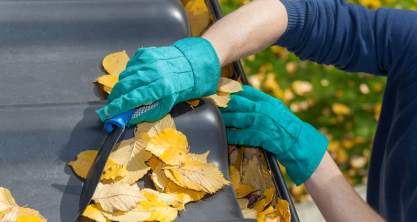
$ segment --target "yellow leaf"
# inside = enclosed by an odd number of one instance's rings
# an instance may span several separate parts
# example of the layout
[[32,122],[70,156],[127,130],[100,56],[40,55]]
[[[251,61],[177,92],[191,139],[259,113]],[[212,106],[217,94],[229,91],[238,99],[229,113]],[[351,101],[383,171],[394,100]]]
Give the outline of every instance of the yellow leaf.
[[123,211],[128,211],[135,208],[138,201],[144,198],[139,192],[139,187],[135,184],[131,185],[122,183],[110,184],[103,184],[99,183],[94,194],[92,199],[97,203],[99,203],[101,207],[104,211],[110,212],[114,212],[118,210]]
[[206,5],[205,4],[204,0],[191,0],[193,1],[188,1],[185,5],[185,10],[187,14],[188,20],[190,23],[191,31],[193,36],[199,36],[208,26],[210,22],[210,17],[208,9]]
[[102,213],[107,219],[111,221],[128,222],[148,221],[148,218],[150,218],[152,214],[149,212],[142,209],[140,209],[136,207],[132,210],[126,212],[120,211],[110,213],[103,211]]
[[140,140],[143,136],[143,134],[148,135],[146,136],[152,137],[157,135],[167,128],[176,129],[175,123],[172,117],[168,113],[165,117],[158,121],[152,122],[144,122],[142,123],[137,125],[135,131],[135,140]]
[[149,189],[144,189],[139,192],[142,197],[143,197],[137,204],[134,209],[126,212],[118,211],[112,213],[104,212],[101,213],[109,219],[115,221],[127,222],[146,221],[170,221],[174,220],[177,216],[177,210],[175,207],[178,205],[183,205],[176,195],[160,193],[156,191]]
[[102,87],[104,91],[108,94],[110,94],[112,90],[112,88],[108,87],[103,85]]
[[248,207],[249,201],[247,198],[241,198],[237,199],[237,201],[239,205],[240,208],[243,209],[244,209]]
[[275,189],[276,188],[272,187],[267,189],[264,191],[264,198],[258,201],[255,205],[255,209],[258,213],[263,211],[267,205],[268,206],[271,203],[275,195]]
[[237,198],[241,198],[246,196],[255,191],[256,191],[256,189],[250,185],[241,183],[240,174],[240,173],[232,164],[229,168],[230,173],[231,177],[231,182]]
[[127,174],[126,166],[123,166],[125,165],[115,163],[113,160],[109,159],[108,159],[105,166],[105,169],[104,169],[102,174],[100,180],[106,182],[112,182],[120,180],[120,179],[125,177]]
[[141,190],[141,194],[149,201],[155,201],[153,202],[163,201],[164,203],[165,204],[173,207],[182,209],[184,206],[184,204],[181,198],[180,199],[178,195],[175,194],[163,193],[150,189],[146,188]]
[[237,198],[241,198],[246,196],[256,191],[256,189],[250,185],[246,184],[240,184],[235,190],[236,196]]
[[137,208],[150,212],[151,212],[151,216],[146,221],[161,221],[166,222],[173,221],[177,217],[178,211],[175,207],[177,201],[175,198],[175,196],[161,193],[149,189],[145,189],[140,192],[145,196],[146,200],[140,201]]
[[243,90],[242,85],[240,82],[227,78],[223,77],[221,77],[219,81],[218,90],[219,92],[226,93],[235,93]]
[[13,207],[17,206],[13,197],[10,191],[7,189],[3,187],[0,187],[0,212],[5,211]]
[[340,115],[349,115],[351,112],[350,108],[347,106],[343,104],[339,103],[335,103],[333,104],[332,105],[332,110],[335,114]]
[[86,208],[82,214],[82,216],[83,216],[98,222],[111,222],[102,214],[102,210],[100,206],[101,205],[95,204],[89,204]]
[[123,51],[119,51],[117,52],[111,53],[105,56],[102,62],[102,65],[106,72],[112,75],[114,75],[118,76],[126,67],[128,60],[129,62],[129,57],[124,49]]
[[255,209],[244,208],[243,210],[242,208],[242,213],[244,218],[249,219],[256,219],[257,217],[257,213]]
[[0,187],[0,221],[3,222],[46,222],[45,218],[41,216],[39,212],[33,209],[29,208],[19,207],[16,203],[10,191],[6,188]]
[[149,151],[160,159],[164,162],[171,165],[179,165],[188,151],[188,143],[185,135],[178,131],[174,129],[170,128],[165,128],[167,129],[162,130],[159,134],[151,137],[146,147],[146,150]]
[[87,177],[90,168],[94,161],[97,154],[97,150],[86,150],[79,153],[74,161],[70,161],[68,164],[73,170],[75,174],[84,179]]
[[124,165],[128,165],[127,164],[132,157],[132,152],[135,140],[134,138],[129,138],[131,139],[126,139],[119,142],[111,153],[109,157],[109,158],[118,164]]
[[185,204],[192,201],[196,201],[202,199],[205,195],[206,193],[201,191],[197,191],[181,187],[176,184],[167,178],[164,173],[162,168],[166,165],[162,162],[162,161],[155,157],[152,157],[148,162],[152,169],[151,179],[153,182],[158,191],[164,192],[167,193],[174,193],[180,195],[180,197],[184,203]]
[[270,206],[263,211],[258,213],[257,217],[257,221],[260,222],[290,222],[291,220],[291,216],[290,214],[288,202],[284,200],[280,199],[278,199],[277,206],[276,210],[273,206]]
[[46,222],[46,219],[42,216],[41,216],[39,212],[35,210],[30,208],[26,208],[20,207],[19,209],[18,216],[16,222]]
[[[267,219],[267,215],[272,214],[274,212],[274,208],[271,206],[268,207],[268,208],[261,212],[258,212],[257,217],[257,222],[264,222],[268,221],[265,219]],[[276,222],[280,222],[278,221],[280,220],[276,221]]]
[[96,82],[100,84],[103,88],[103,90],[109,94],[110,94],[112,89],[117,82],[118,82],[119,78],[119,76],[115,75],[111,75],[106,74],[99,76],[96,80]]
[[178,214],[178,210],[174,208],[166,206],[164,207],[155,207],[154,211],[153,209],[151,215],[147,220],[148,221],[155,221],[166,222],[170,222],[175,220]]
[[126,175],[120,180],[120,182],[132,184],[135,183],[144,176],[148,172],[150,168],[144,163],[151,157],[151,153],[147,151],[141,146],[136,146],[135,138],[130,139],[124,140],[119,143],[115,150],[111,153],[109,158],[122,165],[125,166],[126,171]]
[[4,210],[4,214],[1,219],[1,222],[14,222],[16,221],[18,216],[19,208],[18,206],[15,206],[5,211]]
[[186,101],[188,104],[194,107],[197,107],[199,105],[200,101],[199,99],[194,99],[196,100],[190,100]]
[[209,151],[207,151],[205,152],[200,154],[192,153],[188,153],[185,158],[186,160],[184,161],[198,161],[202,163],[207,163],[208,159]]
[[184,159],[185,161],[179,166],[168,166],[164,167],[164,174],[172,181],[178,185],[182,187],[199,191],[203,191],[209,193],[213,193],[219,190],[225,185],[230,183],[225,179],[223,175],[216,165],[211,163],[204,163],[190,159]]
[[227,107],[228,104],[230,100],[231,99],[229,94],[221,95],[213,94],[215,95],[211,95],[205,98],[211,99],[214,102],[216,106],[224,108]]

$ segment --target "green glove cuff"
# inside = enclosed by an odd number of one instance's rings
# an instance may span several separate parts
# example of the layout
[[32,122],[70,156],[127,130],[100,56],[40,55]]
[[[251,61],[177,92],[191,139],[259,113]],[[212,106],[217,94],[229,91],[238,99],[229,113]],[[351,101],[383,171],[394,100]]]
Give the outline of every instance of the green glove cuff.
[[319,165],[324,155],[328,145],[328,141],[326,137],[309,124],[304,122],[300,133],[292,147],[288,151],[285,155],[276,156],[286,168],[286,170],[291,179],[298,185],[304,183],[314,172]]
[[178,41],[173,45],[182,52],[187,59],[191,66],[193,71],[194,79],[194,86],[191,92],[181,95],[180,96],[186,100],[193,98],[197,98],[214,94],[216,93],[219,80],[220,76],[220,62],[215,50],[209,41],[203,38],[198,38],[192,37],[190,38],[186,38]]

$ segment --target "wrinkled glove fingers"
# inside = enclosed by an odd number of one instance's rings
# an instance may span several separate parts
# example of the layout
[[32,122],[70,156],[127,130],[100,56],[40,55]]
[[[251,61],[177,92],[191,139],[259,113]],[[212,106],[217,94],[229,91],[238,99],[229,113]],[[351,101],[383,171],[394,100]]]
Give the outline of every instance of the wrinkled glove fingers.
[[235,112],[222,112],[222,116],[224,124],[227,127],[239,128],[240,129],[248,128],[253,125],[254,115],[248,113],[244,113],[240,112],[241,113]]
[[256,103],[246,98],[239,95],[233,94],[232,93],[231,98],[226,108],[222,108],[221,111],[224,112],[251,112],[255,111],[256,105]]
[[279,101],[278,99],[271,96],[263,92],[248,85],[244,85],[243,88],[243,90],[237,93],[236,94],[252,101],[257,102],[263,101],[266,102],[270,102]]
[[277,130],[275,124],[272,119],[267,116],[260,113],[252,113],[232,112],[222,112],[222,115],[224,123],[226,127],[230,127],[242,129],[253,127],[261,129],[265,131],[272,131]]
[[240,145],[255,146],[261,146],[264,142],[264,141],[268,140],[268,136],[263,133],[260,131],[252,129],[235,129],[227,128],[226,131],[227,138],[228,142],[228,144]]
[[117,83],[115,85],[112,90],[111,94],[108,96],[108,100],[111,101],[139,87],[142,87],[150,84],[156,81],[162,77],[159,75],[153,75],[153,73],[148,73],[141,71],[137,71],[137,74],[129,76],[121,80]]
[[[112,117],[116,115],[132,109],[142,105],[150,103],[156,101],[173,93],[171,87],[157,87],[162,85],[160,81],[156,81],[146,86],[138,87],[127,93],[116,98],[105,106],[96,111],[102,121],[103,121]],[[123,106],[123,109],[119,108]]]

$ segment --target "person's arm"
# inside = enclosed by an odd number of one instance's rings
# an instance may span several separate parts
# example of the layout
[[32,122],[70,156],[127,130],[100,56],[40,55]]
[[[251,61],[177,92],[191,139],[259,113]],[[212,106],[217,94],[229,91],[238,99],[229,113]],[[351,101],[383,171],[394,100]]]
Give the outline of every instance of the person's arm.
[[320,210],[326,221],[383,221],[383,219],[370,208],[347,182],[337,166],[329,154],[326,153],[317,169],[309,179],[304,183],[307,189],[313,198],[314,201]]
[[417,12],[404,10],[390,9],[369,10],[357,5],[348,4],[341,0],[255,0],[223,18],[212,26],[203,36],[210,41],[216,50],[223,65],[238,59],[243,56],[254,53],[276,42],[277,44],[287,48],[301,58],[311,60],[321,64],[331,64],[341,69],[356,72],[366,72],[376,74],[413,73],[417,72],[417,66],[415,62],[417,58]]
[[287,14],[285,7],[279,0],[256,0],[241,7],[213,24],[202,36],[210,41],[216,51],[222,65],[225,65],[246,55],[250,55],[267,47],[274,43],[286,30],[288,21]]

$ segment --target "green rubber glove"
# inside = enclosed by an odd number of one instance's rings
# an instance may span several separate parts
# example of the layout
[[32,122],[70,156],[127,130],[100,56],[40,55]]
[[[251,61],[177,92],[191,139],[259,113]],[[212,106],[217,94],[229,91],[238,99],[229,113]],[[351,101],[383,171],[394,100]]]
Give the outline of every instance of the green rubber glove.
[[96,111],[101,121],[104,121],[116,115],[135,108],[139,106],[156,102],[158,105],[141,115],[131,119],[128,125],[133,125],[143,121],[156,121],[168,113],[174,105],[180,102],[213,94],[216,92],[218,83],[220,76],[220,62],[214,49],[207,39],[199,38],[186,38],[166,47],[152,47],[139,49],[134,56],[128,63],[125,71],[120,74],[119,81],[114,87],[108,98],[108,104]]
[[221,110],[224,121],[227,128],[228,144],[246,145],[264,148],[275,155],[279,162],[284,165],[291,179],[298,185],[306,181],[312,174],[318,166],[327,148],[328,142],[325,136],[323,135],[310,125],[302,121],[293,114],[277,99],[249,86],[244,86],[243,91],[233,94],[227,108]]

